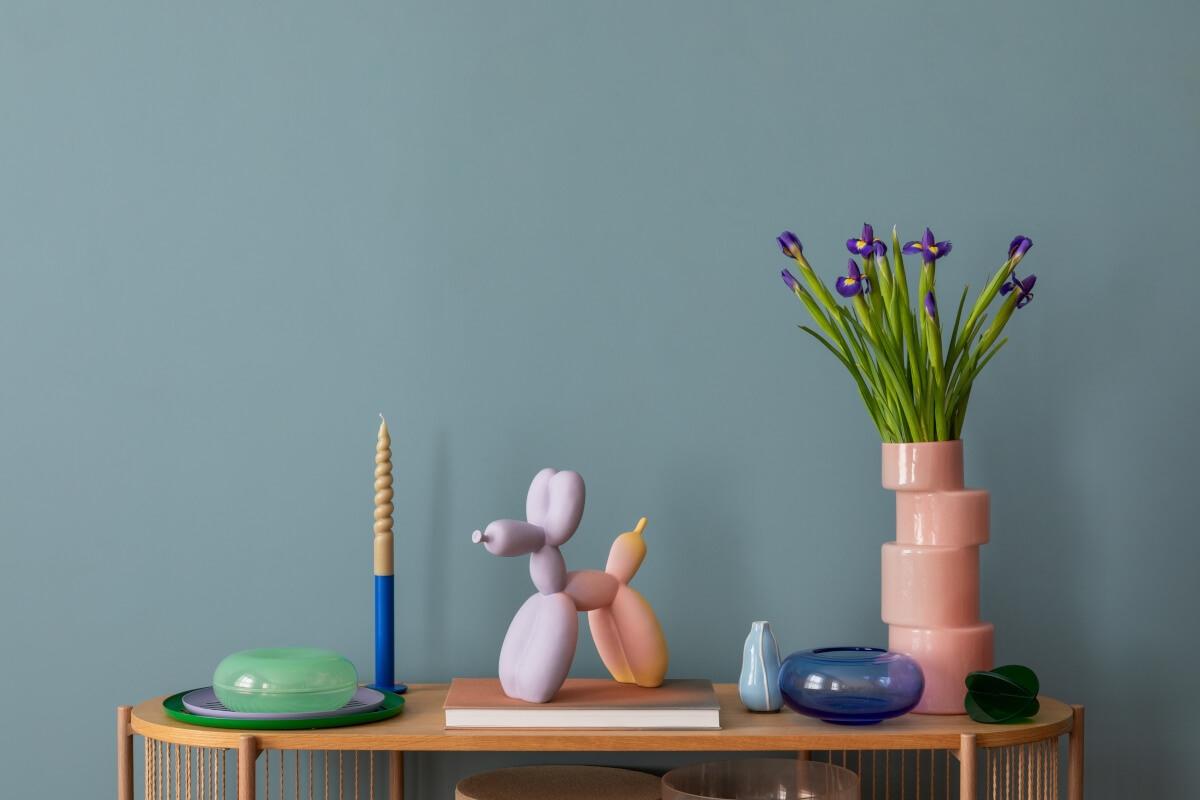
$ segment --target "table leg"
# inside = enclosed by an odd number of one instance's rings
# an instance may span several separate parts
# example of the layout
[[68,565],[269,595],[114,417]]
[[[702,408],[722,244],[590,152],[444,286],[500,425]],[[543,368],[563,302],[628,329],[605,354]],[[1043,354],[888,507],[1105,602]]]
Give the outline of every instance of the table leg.
[[256,792],[256,761],[258,753],[257,739],[252,735],[242,735],[239,740],[238,755],[238,800],[255,800]]
[[1083,800],[1084,794],[1084,707],[1080,705],[1073,705],[1073,723],[1069,738],[1068,793],[1068,800]]
[[130,725],[131,719],[131,706],[118,706],[117,712],[117,800],[133,800],[134,796],[133,781],[133,750],[132,733]]
[[959,794],[960,800],[967,800],[975,797],[977,788],[976,769],[977,754],[976,747],[976,738],[974,734],[962,734],[960,738],[959,758],[960,764],[960,787]]
[[403,752],[395,751],[389,752],[389,800],[403,800],[404,794],[404,771]]

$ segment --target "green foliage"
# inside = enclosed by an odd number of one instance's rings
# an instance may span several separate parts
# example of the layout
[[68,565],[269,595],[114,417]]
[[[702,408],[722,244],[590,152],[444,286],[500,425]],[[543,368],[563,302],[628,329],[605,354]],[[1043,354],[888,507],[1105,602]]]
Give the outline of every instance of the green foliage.
[[[838,302],[814,271],[798,247],[788,254],[798,264],[801,280],[785,270],[785,279],[812,318],[816,327],[799,326],[834,355],[849,372],[884,442],[913,442],[960,439],[974,380],[1008,340],[998,338],[1017,306],[1020,292],[1000,293],[1024,253],[1013,254],[996,271],[970,307],[966,307],[968,289],[964,289],[947,339],[936,311],[936,260],[921,263],[916,297],[910,300],[908,276],[898,232],[893,228],[890,252],[862,257],[862,273],[872,290],[852,297],[848,307]],[[1002,298],[990,325],[986,326],[989,308],[998,297]]]

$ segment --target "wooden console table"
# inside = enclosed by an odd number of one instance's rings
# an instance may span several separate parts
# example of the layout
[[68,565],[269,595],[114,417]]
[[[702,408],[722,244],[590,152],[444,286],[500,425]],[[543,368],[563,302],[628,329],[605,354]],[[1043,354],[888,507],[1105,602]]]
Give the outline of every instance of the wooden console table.
[[[436,751],[669,752],[781,751],[846,766],[860,773],[864,798],[951,798],[956,786],[959,798],[1058,798],[1065,781],[1068,800],[1083,800],[1083,710],[1043,696],[1039,715],[1027,724],[983,725],[963,716],[945,717],[909,715],[874,726],[854,727],[827,724],[785,711],[777,714],[754,714],[743,709],[734,684],[717,684],[722,727],[720,731],[534,730],[445,730],[442,723],[446,684],[411,685],[401,716],[368,725],[304,731],[248,731],[201,727],[171,720],[162,709],[162,697],[117,709],[118,800],[135,800],[134,734],[144,737],[141,783],[145,800],[220,800],[235,780],[237,800],[344,797],[352,788],[354,798],[385,796],[391,800],[403,800],[403,753]],[[1066,770],[1060,770],[1060,738],[1068,736]],[[330,774],[337,773],[331,794]]]

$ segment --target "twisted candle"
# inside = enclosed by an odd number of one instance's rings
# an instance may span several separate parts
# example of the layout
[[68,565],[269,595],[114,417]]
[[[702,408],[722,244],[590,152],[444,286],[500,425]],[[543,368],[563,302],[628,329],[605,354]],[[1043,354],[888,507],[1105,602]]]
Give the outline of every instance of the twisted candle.
[[374,560],[374,574],[378,576],[390,576],[394,574],[393,555],[393,502],[391,451],[391,441],[386,421],[380,413],[381,422],[378,433],[375,463]]
[[394,588],[393,501],[391,453],[391,441],[386,421],[380,413],[381,422],[378,433],[375,462],[374,561],[375,616],[375,679],[374,688],[403,693],[407,687],[394,681]]

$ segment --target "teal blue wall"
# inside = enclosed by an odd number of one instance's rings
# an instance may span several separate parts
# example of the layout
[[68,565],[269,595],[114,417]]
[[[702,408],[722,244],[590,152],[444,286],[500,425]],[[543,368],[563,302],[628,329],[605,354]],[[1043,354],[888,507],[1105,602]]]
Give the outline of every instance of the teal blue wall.
[[[554,3],[52,3],[6,0],[0,8],[0,616],[3,646],[3,796],[105,796],[112,782],[112,707],[205,681],[221,655],[254,644],[312,643],[336,647],[371,673],[370,480],[377,411],[392,420],[397,481],[399,671],[417,682],[493,671],[504,626],[530,588],[524,563],[492,559],[468,543],[475,526],[520,511],[527,480],[544,464],[581,470],[591,494],[582,530],[565,550],[571,566],[600,565],[613,535],[648,514],[650,555],[636,581],[666,623],[676,674],[734,680],[749,620],[771,618],[785,647],[886,641],[878,613],[878,546],[890,537],[891,497],[878,486],[878,442],[846,375],[796,329],[803,311],[779,282],[775,233],[793,227],[829,280],[845,265],[843,242],[865,220],[915,236],[926,223],[956,244],[940,273],[945,287],[982,282],[1016,232],[1032,236],[1038,299],[1011,324],[1012,341],[979,381],[966,429],[969,481],[993,491],[993,541],[984,551],[984,613],[997,627],[998,660],[1034,665],[1048,693],[1089,706],[1089,796],[1197,796],[1195,713],[1198,591],[1195,263],[1200,109],[1194,2]],[[422,798],[444,798],[454,777],[516,757],[416,758]],[[580,648],[577,674],[600,672],[591,645]]]

